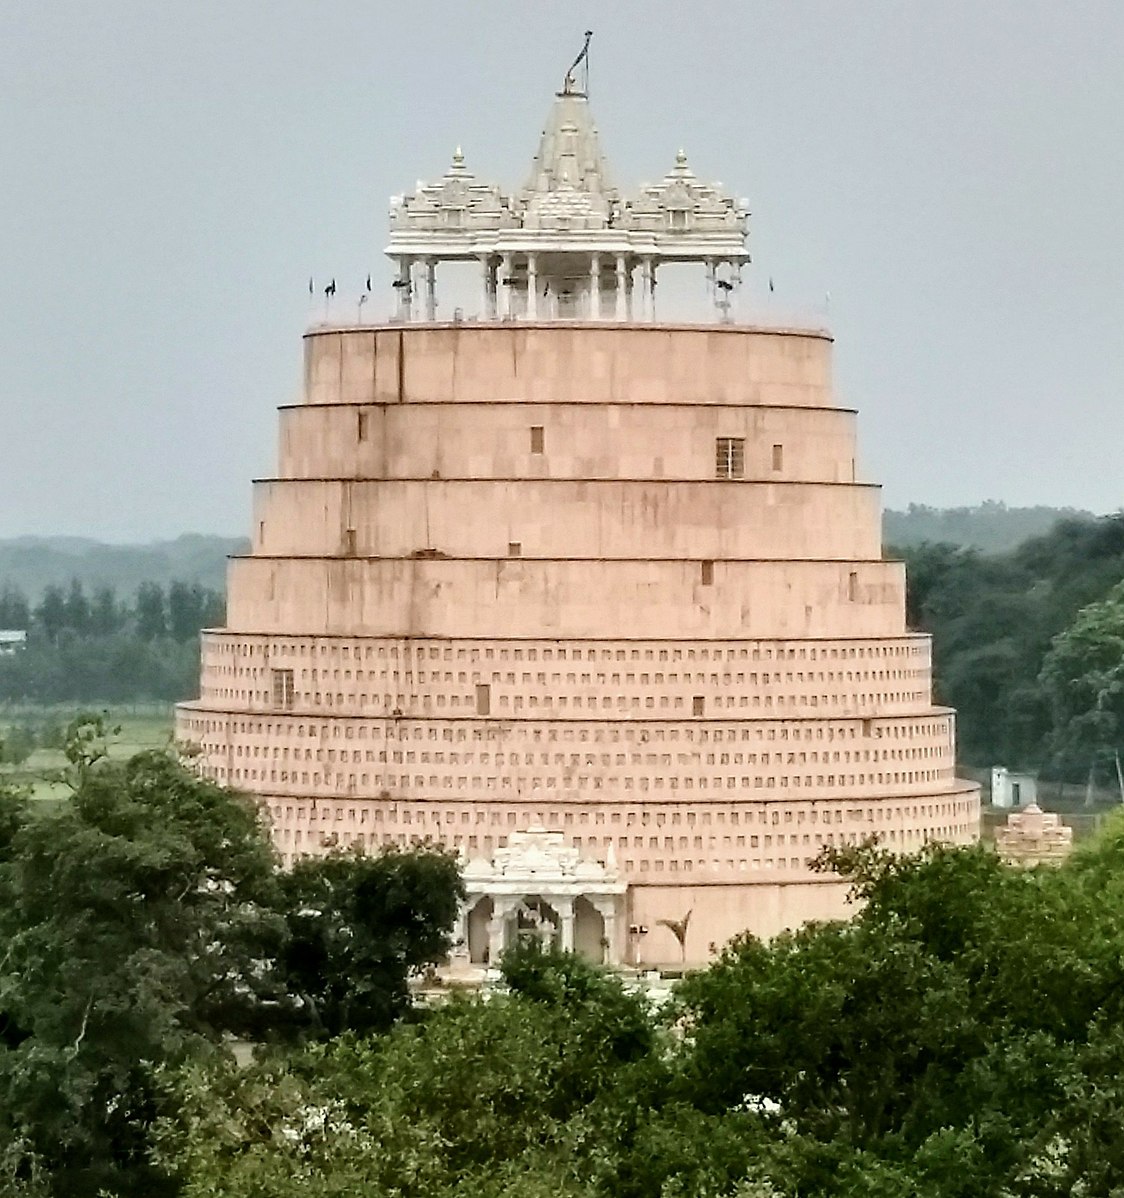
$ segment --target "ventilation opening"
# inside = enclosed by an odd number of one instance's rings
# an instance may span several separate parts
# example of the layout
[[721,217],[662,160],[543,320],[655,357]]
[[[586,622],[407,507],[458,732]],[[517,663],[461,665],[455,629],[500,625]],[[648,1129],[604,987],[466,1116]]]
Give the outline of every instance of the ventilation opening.
[[704,696],[694,696],[692,700],[692,714],[695,716],[701,716],[705,714],[705,701]]
[[701,564],[701,585],[708,586],[713,585],[714,575],[714,562],[711,560],[704,560]]
[[508,556],[513,557],[520,557],[522,552],[522,547],[520,542],[508,542]]
[[294,671],[290,669],[273,669],[271,673],[272,679],[272,699],[274,707],[280,709],[292,709],[294,702],[295,692]]
[[369,415],[365,412],[359,412],[357,415],[357,440],[364,441],[368,439],[368,425]]
[[744,456],[745,438],[738,438],[718,437],[716,441],[716,477],[721,479],[738,478],[744,477]]
[[783,460],[784,454],[783,445],[775,443],[772,447],[772,468],[775,472],[783,470]]
[[540,454],[544,453],[544,426],[531,426],[530,431],[530,436],[531,452],[534,454]]
[[478,715],[490,715],[490,684],[476,684],[476,711]]

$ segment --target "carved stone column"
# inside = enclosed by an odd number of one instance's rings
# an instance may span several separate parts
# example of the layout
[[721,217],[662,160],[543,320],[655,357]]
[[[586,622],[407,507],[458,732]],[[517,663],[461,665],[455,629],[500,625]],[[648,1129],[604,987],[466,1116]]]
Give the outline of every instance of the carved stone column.
[[600,319],[600,255],[595,253],[591,255],[590,278],[590,307],[589,318],[596,321]]
[[499,319],[510,319],[512,312],[512,284],[513,256],[509,253],[504,253],[501,259],[498,295],[499,311]]
[[616,259],[616,272],[615,318],[619,323],[627,320],[627,284],[626,263],[624,254],[617,254]]
[[537,276],[537,255],[532,252],[527,254],[527,296],[526,315],[528,320],[536,320],[538,313]]
[[651,320],[653,316],[652,305],[652,283],[653,267],[651,255],[642,257],[641,265],[639,319],[646,322]]
[[496,316],[496,306],[497,296],[496,292],[497,272],[495,259],[491,254],[481,255],[483,282],[484,314],[487,320],[494,320]]
[[428,257],[425,261],[426,283],[426,319],[431,322],[435,321],[437,304],[436,291],[436,259]]
[[407,322],[412,319],[413,259],[406,254],[398,258],[399,272],[396,289],[398,296],[398,316],[400,320]]
[[488,924],[489,948],[489,967],[495,967],[506,947],[506,931],[510,914],[519,901],[506,897],[492,896],[493,908],[492,916]]
[[575,922],[574,901],[572,897],[559,896],[550,900],[550,904],[556,909],[559,915],[561,926],[560,948],[564,952],[573,952],[575,941]]
[[620,957],[619,948],[617,940],[617,900],[610,896],[592,896],[586,895],[587,900],[591,903],[601,916],[604,924],[603,937],[606,943],[604,958],[604,964],[618,964]]
[[475,904],[475,900],[471,898],[460,906],[455,926],[454,942],[450,958],[455,962],[467,963],[470,959],[471,953],[469,934],[469,926],[471,910]]

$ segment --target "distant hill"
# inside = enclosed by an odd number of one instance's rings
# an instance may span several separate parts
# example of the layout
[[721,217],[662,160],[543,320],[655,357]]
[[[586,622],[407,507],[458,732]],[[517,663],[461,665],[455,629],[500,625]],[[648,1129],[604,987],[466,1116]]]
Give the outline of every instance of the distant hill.
[[883,517],[883,544],[905,548],[926,542],[933,543],[943,542],[977,549],[986,553],[1001,553],[1010,551],[1028,538],[1045,534],[1060,520],[1075,518],[1095,519],[1094,514],[1080,509],[1041,507],[1007,507],[1003,502],[987,501],[977,506],[942,509],[912,504],[904,511],[886,510]]
[[15,586],[34,602],[49,584],[67,585],[73,577],[82,582],[87,591],[106,584],[114,587],[122,596],[131,594],[143,582],[169,583],[175,579],[225,591],[226,556],[247,550],[247,539],[187,534],[175,539],[143,545],[113,545],[76,537],[24,537],[0,541],[0,587]]

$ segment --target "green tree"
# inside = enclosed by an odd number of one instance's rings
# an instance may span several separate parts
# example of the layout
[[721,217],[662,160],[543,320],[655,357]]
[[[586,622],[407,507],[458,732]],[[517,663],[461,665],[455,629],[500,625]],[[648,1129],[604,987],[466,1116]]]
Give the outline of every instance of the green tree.
[[168,632],[164,589],[158,583],[141,583],[136,593],[134,608],[134,615],[137,633],[143,641],[151,641],[165,637]]
[[122,629],[124,622],[123,615],[114,588],[110,586],[101,586],[96,590],[91,604],[90,621],[90,631],[97,636],[107,636],[118,632]]
[[175,640],[181,642],[197,636],[202,625],[203,592],[201,587],[189,585],[180,581],[173,581],[168,588],[167,606],[169,635]]
[[28,630],[31,625],[30,605],[23,591],[7,584],[0,593],[0,628],[18,630]]
[[88,634],[90,630],[91,620],[91,611],[89,602],[81,582],[75,577],[70,583],[65,600],[65,619],[66,627],[80,636]]
[[1097,761],[1112,761],[1124,801],[1124,773],[1121,769],[1120,753],[1124,740],[1124,583],[1119,584],[1101,601],[1082,608],[1071,625],[1054,639],[1041,669],[1041,683],[1049,699],[1052,718],[1052,751],[1064,762],[1078,761],[1089,764],[1090,784]]
[[67,618],[66,605],[66,597],[61,587],[52,585],[45,588],[41,599],[34,612],[34,620],[37,627],[48,640],[54,642],[65,627]]
[[410,1007],[408,980],[412,972],[446,956],[463,889],[455,857],[434,847],[403,852],[391,847],[376,856],[337,853],[321,858],[301,858],[280,881],[289,934],[283,960],[286,987],[301,1003],[296,1025],[305,1034],[334,1036],[346,1031],[363,1034],[386,1029]]
[[849,924],[811,926],[765,944],[746,937],[730,946],[714,968],[684,980],[674,1010],[687,1044],[678,1085],[692,1104],[715,1114],[757,1102],[775,1110],[805,1145],[785,1167],[800,1193],[829,1193],[843,1162],[879,1161],[903,1175],[885,1183],[891,1193],[994,1194],[1019,1172],[1028,1151],[1069,1102],[1067,1085],[1096,1019],[1119,1018],[1123,924],[1113,907],[1121,884],[1106,894],[1106,872],[1099,861],[1061,870],[1021,871],[1005,866],[988,851],[935,848],[903,860],[866,848],[829,854],[828,862],[853,880],[861,908]]
[[0,1052],[0,1158],[19,1162],[13,1173],[26,1176],[37,1166],[49,1175],[53,1195],[170,1194],[173,1183],[149,1165],[147,1129],[161,1106],[158,1068],[217,1044],[225,1033],[248,1034],[260,1031],[264,1002],[278,999],[276,980],[266,963],[277,955],[282,935],[271,851],[251,805],[191,775],[165,754],[148,753],[119,764],[104,757],[101,726],[97,722],[73,726],[69,744],[73,795],[59,811],[28,819],[18,810],[0,839],[0,1010],[7,1048]]
[[31,756],[37,746],[36,730],[27,724],[10,726],[0,738],[0,762],[20,766]]

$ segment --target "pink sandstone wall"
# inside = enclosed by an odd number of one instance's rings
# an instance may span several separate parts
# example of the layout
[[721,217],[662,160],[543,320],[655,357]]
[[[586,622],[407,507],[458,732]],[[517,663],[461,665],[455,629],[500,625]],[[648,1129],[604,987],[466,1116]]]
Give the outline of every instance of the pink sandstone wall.
[[[877,833],[889,847],[910,850],[935,837],[963,844],[978,835],[978,791],[955,778],[953,713],[932,704],[928,639],[905,629],[903,567],[881,560],[878,489],[855,480],[854,413],[831,406],[830,340],[821,334],[732,327],[460,325],[317,331],[306,337],[306,403],[283,409],[278,477],[256,483],[251,554],[230,564],[227,628],[204,636],[200,700],[180,707],[179,735],[200,745],[202,770],[262,798],[284,860],[339,844],[372,848],[430,837],[485,858],[516,828],[557,827],[586,855],[604,861],[610,846],[630,883],[627,923],[650,929],[615,946],[620,956],[646,963],[679,962],[679,947],[657,920],[691,914],[687,959],[697,961],[745,927],[764,936],[805,920],[845,914],[843,886],[807,869],[818,849]],[[716,439],[744,438],[744,477],[716,478]]]

